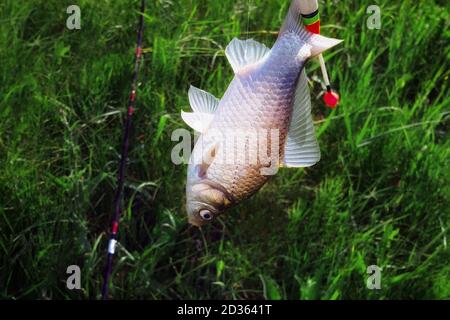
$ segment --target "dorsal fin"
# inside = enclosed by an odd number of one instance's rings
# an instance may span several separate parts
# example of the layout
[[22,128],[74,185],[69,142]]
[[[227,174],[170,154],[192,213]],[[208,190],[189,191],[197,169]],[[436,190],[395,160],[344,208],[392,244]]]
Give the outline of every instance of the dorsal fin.
[[197,88],[191,85],[189,89],[188,94],[190,105],[194,112],[209,113],[214,113],[216,110],[219,103],[219,99],[218,99],[213,95],[203,90]]
[[305,167],[312,166],[320,160],[320,151],[315,134],[314,124],[313,123],[311,113],[311,100],[305,72],[304,69],[301,73],[298,81],[296,90],[292,116],[284,152],[284,158],[281,166],[290,167]]
[[246,66],[258,62],[271,50],[264,45],[252,39],[245,40],[241,40],[234,38],[228,45],[225,50],[226,56],[230,63],[235,73],[238,73],[239,70]]

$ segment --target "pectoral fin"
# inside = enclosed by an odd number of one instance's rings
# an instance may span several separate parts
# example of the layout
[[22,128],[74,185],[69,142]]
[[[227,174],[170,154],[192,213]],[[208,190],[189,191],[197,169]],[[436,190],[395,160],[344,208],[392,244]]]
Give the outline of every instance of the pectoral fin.
[[218,99],[213,95],[203,90],[197,88],[191,85],[188,92],[189,100],[191,107],[194,112],[209,113],[211,114],[215,112],[219,103],[219,99]]
[[295,97],[292,116],[284,151],[284,158],[282,162],[282,166],[289,167],[305,167],[312,166],[320,160],[320,151],[315,134],[314,124],[313,123],[311,113],[311,103],[309,90],[305,71],[303,70],[298,81]]
[[181,117],[190,127],[199,132],[202,133],[208,128],[213,118],[213,115],[215,112],[219,103],[219,101],[216,97],[209,93],[203,90],[197,88],[191,85],[188,94],[191,107],[194,112],[187,112],[181,111]]
[[214,115],[209,113],[193,112],[187,112],[181,111],[181,116],[185,123],[193,129],[201,133],[205,132],[206,130],[209,126],[212,120]]

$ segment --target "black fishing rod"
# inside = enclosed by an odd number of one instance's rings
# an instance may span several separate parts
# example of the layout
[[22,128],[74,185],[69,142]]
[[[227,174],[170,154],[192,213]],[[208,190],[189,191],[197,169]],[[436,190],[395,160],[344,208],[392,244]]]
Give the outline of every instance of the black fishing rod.
[[140,62],[142,55],[142,40],[144,24],[145,0],[141,0],[141,4],[135,56],[134,70],[132,78],[131,91],[129,97],[125,124],[124,129],[121,154],[117,183],[117,188],[114,200],[115,211],[111,225],[110,237],[108,243],[108,250],[106,263],[103,276],[102,295],[102,299],[106,301],[109,297],[108,295],[109,287],[109,281],[111,276],[113,259],[117,242],[117,238],[118,230],[122,208],[122,197],[124,186],[124,182],[126,170],[126,165],[130,141],[130,134],[132,123],[132,117],[135,109],[137,82]]

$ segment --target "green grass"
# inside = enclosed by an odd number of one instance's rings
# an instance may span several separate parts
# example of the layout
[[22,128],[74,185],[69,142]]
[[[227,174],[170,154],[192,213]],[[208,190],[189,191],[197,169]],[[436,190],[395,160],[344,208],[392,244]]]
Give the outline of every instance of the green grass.
[[[304,170],[284,169],[255,196],[201,231],[188,226],[184,211],[186,166],[174,166],[170,160],[172,130],[187,126],[180,120],[179,110],[188,108],[187,90],[190,83],[221,97],[233,75],[222,50],[233,37],[251,37],[272,46],[290,1],[227,0],[223,1],[149,1],[145,22],[144,53],[126,185],[125,211],[121,222],[118,253],[114,265],[111,294],[116,299],[216,298],[237,299],[271,298],[292,299],[450,299],[449,233],[450,201],[449,81],[450,39],[448,22],[449,8],[445,1],[379,1],[383,22],[380,30],[366,29],[366,7],[374,1],[321,1],[322,34],[344,39],[344,43],[325,54],[331,78],[341,95],[341,105],[331,112],[318,97],[322,86],[312,80],[313,105],[322,156],[320,164]],[[5,0],[0,3],[0,297],[8,299],[33,298],[94,299],[99,297],[107,240],[106,233],[112,213],[125,106],[131,81],[138,1],[75,1],[81,8],[81,31],[65,29],[66,9],[73,1],[21,1]],[[65,286],[67,265],[78,264],[82,271],[82,290],[69,291]],[[366,289],[366,267],[375,264],[382,268],[381,290]],[[307,67],[310,78],[321,79],[318,64],[313,60]]]

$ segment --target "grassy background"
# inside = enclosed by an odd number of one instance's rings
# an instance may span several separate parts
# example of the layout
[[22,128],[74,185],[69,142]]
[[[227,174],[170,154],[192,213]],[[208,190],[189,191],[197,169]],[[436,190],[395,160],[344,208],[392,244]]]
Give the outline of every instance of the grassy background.
[[[233,75],[222,50],[233,37],[254,38],[270,46],[274,41],[290,1],[228,0],[219,1],[163,0],[148,2],[143,59],[126,188],[125,212],[121,223],[118,254],[115,260],[111,295],[116,299],[207,298],[343,299],[450,298],[448,231],[450,211],[449,120],[449,8],[446,1],[376,1],[381,8],[382,29],[368,30],[366,9],[373,1],[321,1],[323,34],[344,39],[344,43],[325,54],[331,78],[341,95],[341,105],[333,111],[325,107],[318,96],[321,91],[319,67],[314,60],[307,67],[312,83],[314,111],[322,154],[321,162],[313,168],[284,170],[252,198],[201,231],[188,226],[184,210],[185,166],[175,166],[170,162],[171,131],[184,126],[178,112],[188,108],[187,90],[190,83],[221,97]],[[99,297],[107,241],[106,232],[111,218],[125,106],[130,85],[139,1],[76,1],[81,8],[81,31],[66,29],[66,7],[75,1],[4,1],[0,2],[0,298],[59,298],[82,299]],[[69,291],[66,287],[66,267],[77,263],[82,269],[82,290]],[[382,290],[366,289],[366,267],[375,264],[382,268]]]

